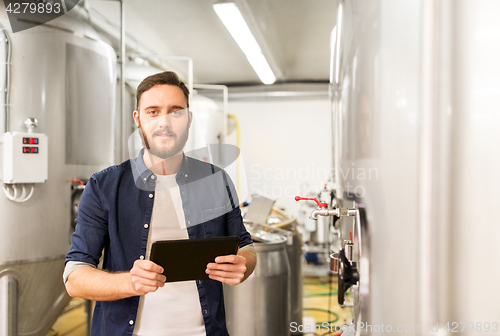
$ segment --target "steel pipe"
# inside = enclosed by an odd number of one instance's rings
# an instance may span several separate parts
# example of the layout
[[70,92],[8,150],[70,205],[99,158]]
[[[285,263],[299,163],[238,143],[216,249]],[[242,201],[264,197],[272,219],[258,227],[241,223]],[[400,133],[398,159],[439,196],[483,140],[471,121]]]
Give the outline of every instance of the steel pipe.
[[223,117],[224,115],[223,122],[223,135],[221,141],[223,143],[225,143],[225,140],[227,135],[228,125],[227,121],[228,115],[228,87],[225,85],[200,84],[199,84],[193,84],[193,87],[196,89],[221,90],[222,90],[223,96]]
[[17,330],[18,320],[18,281],[13,275],[6,275],[0,278],[0,336],[18,336]]
[[0,30],[2,30],[5,36],[6,46],[7,51],[6,64],[6,72],[5,95],[5,99],[4,114],[5,112],[4,119],[5,117],[4,124],[4,129],[5,133],[10,131],[10,97],[11,75],[11,63],[12,45],[10,37],[5,27],[0,22]]

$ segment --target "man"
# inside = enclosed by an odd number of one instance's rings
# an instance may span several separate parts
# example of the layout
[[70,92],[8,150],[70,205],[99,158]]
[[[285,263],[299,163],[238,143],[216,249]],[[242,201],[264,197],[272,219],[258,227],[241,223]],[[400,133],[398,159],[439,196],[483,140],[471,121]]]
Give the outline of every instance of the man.
[[[108,168],[92,175],[87,184],[81,200],[71,247],[67,255],[64,280],[69,295],[96,301],[91,335],[227,335],[222,288],[222,283],[235,285],[245,280],[254,270],[256,257],[251,238],[243,225],[234,186],[225,171],[213,165],[185,156],[182,151],[186,143],[193,116],[189,110],[188,89],[173,72],[163,72],[146,78],[137,88],[137,109],[132,115],[142,134],[145,145],[138,157]],[[206,272],[211,280],[204,280],[166,283],[162,267],[149,260],[152,241],[225,236],[240,236],[241,240],[237,255],[222,256],[207,265]],[[103,270],[96,268],[104,248]]]

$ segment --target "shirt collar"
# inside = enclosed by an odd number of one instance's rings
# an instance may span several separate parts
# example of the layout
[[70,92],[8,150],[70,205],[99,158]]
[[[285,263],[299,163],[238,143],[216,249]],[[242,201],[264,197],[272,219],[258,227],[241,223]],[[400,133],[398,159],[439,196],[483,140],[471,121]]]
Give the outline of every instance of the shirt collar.
[[[136,158],[132,159],[132,167],[134,175],[136,180],[139,178],[145,184],[150,176],[153,174],[149,168],[145,164],[143,158],[144,152],[144,148],[142,148],[139,154]],[[180,173],[183,177],[187,178],[189,171],[189,161],[187,157],[183,151],[183,158],[181,167],[178,173]]]

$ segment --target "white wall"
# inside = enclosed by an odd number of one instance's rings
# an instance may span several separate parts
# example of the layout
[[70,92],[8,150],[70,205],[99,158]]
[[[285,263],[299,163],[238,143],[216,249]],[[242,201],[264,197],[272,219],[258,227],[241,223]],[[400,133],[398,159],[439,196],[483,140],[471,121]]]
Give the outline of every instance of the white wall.
[[331,111],[329,99],[301,100],[290,100],[234,101],[229,103],[229,112],[239,119],[241,134],[241,157],[243,161],[242,167],[244,172],[241,181],[241,195],[251,195],[256,193],[277,200],[276,206],[285,208],[291,214],[298,216],[299,203],[294,200],[295,195],[306,196],[307,191],[313,190],[317,193],[329,177],[331,169]]

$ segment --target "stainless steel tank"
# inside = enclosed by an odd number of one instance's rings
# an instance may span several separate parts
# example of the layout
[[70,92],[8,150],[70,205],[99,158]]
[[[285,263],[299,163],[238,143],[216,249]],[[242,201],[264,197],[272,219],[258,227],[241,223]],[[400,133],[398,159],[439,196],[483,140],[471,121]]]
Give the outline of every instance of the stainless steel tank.
[[[337,28],[333,43],[332,92],[335,127],[335,165],[341,206],[352,207],[354,199],[364,205],[366,230],[362,243],[370,243],[369,268],[358,267],[364,288],[354,290],[354,296],[363,295],[366,299],[357,310],[363,313],[360,322],[371,325],[371,329],[357,330],[357,335],[381,335],[402,326],[408,335],[448,333],[451,329],[459,327],[464,335],[475,335],[485,329],[491,330],[499,316],[500,276],[500,263],[493,261],[500,253],[498,217],[494,210],[500,202],[499,184],[500,154],[495,144],[500,143],[500,75],[500,47],[500,2],[487,0],[425,1],[415,0],[347,1],[339,0]],[[353,218],[341,218],[343,234],[346,238],[353,225]],[[487,288],[487,296],[473,290],[479,283],[481,288]],[[458,321],[467,321],[467,329]],[[475,246],[472,253],[466,246]],[[355,233],[355,251],[358,237]]]
[[291,300],[291,317],[290,322],[295,322],[300,325],[302,324],[303,314],[303,285],[302,262],[303,258],[302,241],[296,226],[296,218],[293,216],[277,208],[273,207],[272,211],[267,220],[267,229],[268,231],[280,233],[287,236],[287,253],[289,261],[291,276],[290,284]]
[[[33,196],[25,203],[14,203],[0,192],[0,267],[2,335],[45,335],[70,299],[65,290],[62,280],[65,255],[70,247],[69,234],[72,229],[71,217],[72,197],[72,179],[88,179],[91,174],[113,163],[113,133],[116,75],[115,70],[116,54],[110,46],[101,41],[96,33],[89,27],[85,18],[80,18],[74,10],[44,25],[13,34],[2,2],[0,6],[0,23],[7,28],[12,49],[11,66],[10,111],[7,126],[2,123],[1,136],[7,127],[11,132],[27,132],[23,122],[29,117],[39,120],[35,132],[47,134],[48,140],[48,181],[35,184]],[[16,305],[18,309],[8,309],[6,305]],[[6,120],[3,110],[0,119]]]
[[287,241],[286,236],[274,233],[266,232],[262,230],[253,234],[254,243],[258,261],[254,273],[244,282],[236,286],[224,285],[224,293],[227,327],[230,335],[239,336],[281,336],[290,335],[290,269],[286,247]]

